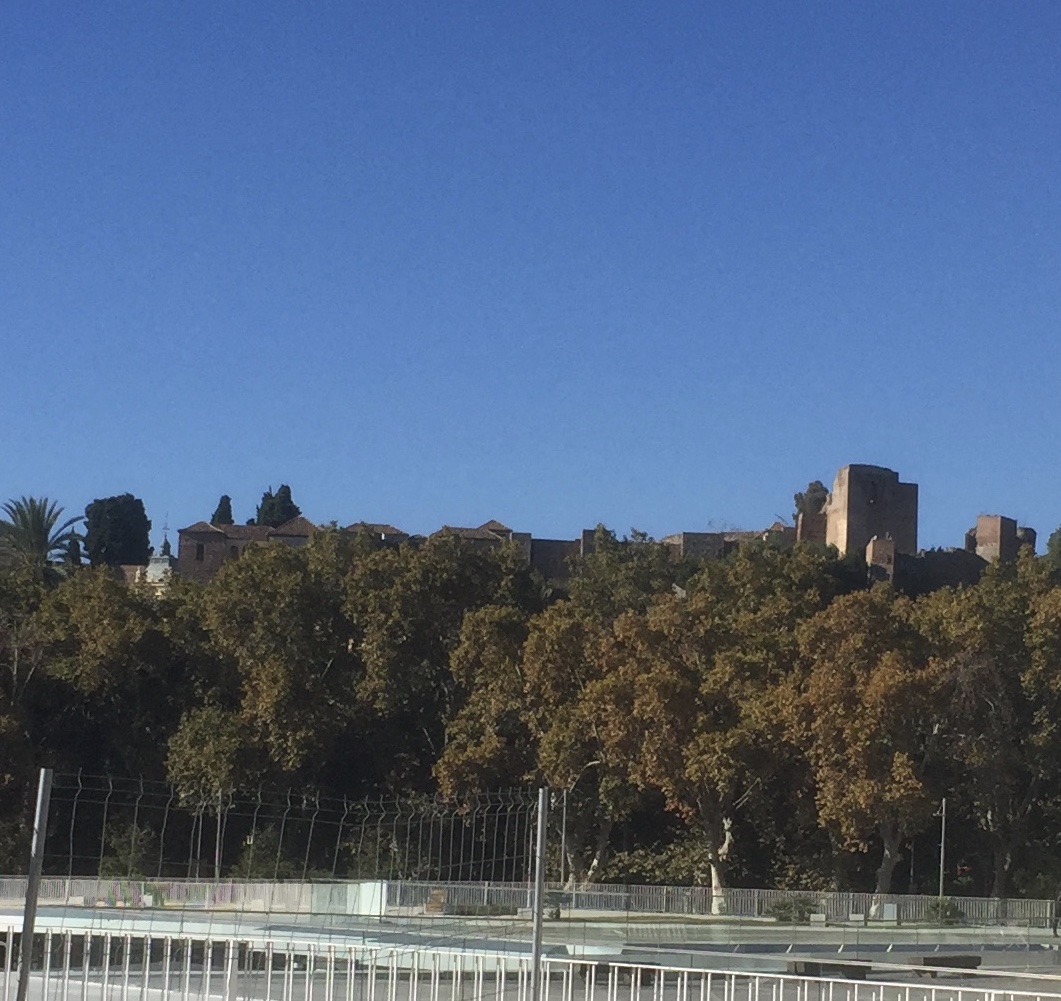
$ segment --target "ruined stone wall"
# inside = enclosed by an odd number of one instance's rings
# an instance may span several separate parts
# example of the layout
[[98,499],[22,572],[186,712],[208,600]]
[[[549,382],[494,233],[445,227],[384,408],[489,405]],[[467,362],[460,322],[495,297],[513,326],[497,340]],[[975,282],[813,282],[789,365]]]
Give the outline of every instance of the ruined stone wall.
[[1013,519],[997,515],[980,515],[977,519],[976,526],[966,534],[966,549],[975,553],[988,562],[1006,562],[1016,560],[1022,546],[1029,545],[1034,552],[1037,536],[1035,530],[1027,527],[1021,526]]
[[557,540],[531,538],[530,543],[530,562],[532,567],[540,572],[546,579],[563,580],[571,576],[569,560],[582,554],[579,540]]
[[688,557],[700,559],[720,559],[728,552],[726,534],[719,532],[683,532],[664,537],[660,543],[667,545],[676,559]]
[[871,539],[866,547],[865,558],[869,574],[871,580],[893,580],[895,573],[895,564],[896,552],[894,540],[889,537],[882,538],[878,536]]
[[1016,559],[1020,546],[1017,535],[1017,522],[1013,519],[996,515],[980,515],[977,519],[975,533],[975,553],[988,562],[1009,562]]
[[802,512],[797,515],[796,534],[796,541],[803,542],[825,543],[827,539],[827,521],[825,512],[808,513]]

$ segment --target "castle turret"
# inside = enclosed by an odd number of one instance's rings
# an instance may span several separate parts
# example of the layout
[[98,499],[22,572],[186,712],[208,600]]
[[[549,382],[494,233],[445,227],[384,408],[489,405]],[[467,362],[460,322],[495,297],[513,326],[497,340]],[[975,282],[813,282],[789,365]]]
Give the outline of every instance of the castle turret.
[[867,465],[849,465],[838,471],[826,508],[826,540],[843,554],[864,552],[871,539],[875,537],[892,539],[896,553],[914,555],[917,551],[918,484],[900,482],[898,473],[882,467]]

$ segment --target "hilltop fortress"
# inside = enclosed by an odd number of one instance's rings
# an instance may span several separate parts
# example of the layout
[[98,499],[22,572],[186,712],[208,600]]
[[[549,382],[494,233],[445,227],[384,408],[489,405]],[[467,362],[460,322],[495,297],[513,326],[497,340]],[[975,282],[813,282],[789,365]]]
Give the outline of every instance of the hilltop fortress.
[[901,482],[897,472],[878,466],[855,464],[839,469],[829,496],[820,511],[799,513],[794,537],[799,541],[816,541],[835,546],[842,555],[863,554],[873,579],[893,579],[906,590],[917,591],[931,590],[941,586],[976,582],[987,563],[1015,560],[1022,546],[1036,547],[1035,529],[1019,526],[1013,518],[983,513],[965,535],[963,547],[922,551],[917,548],[918,512],[918,484]]
[[[989,562],[1014,560],[1022,546],[1035,547],[1036,532],[1000,515],[980,515],[961,547],[920,552],[917,547],[918,517],[918,484],[902,482],[897,472],[879,466],[856,464],[841,468],[820,509],[800,511],[793,526],[779,521],[761,531],[683,532],[661,538],[676,558],[720,559],[744,543],[759,542],[786,548],[798,542],[833,545],[841,555],[864,556],[872,579],[894,579],[905,591],[920,592],[949,584],[974,583]],[[228,560],[238,558],[248,543],[274,542],[294,546],[303,545],[318,527],[300,516],[278,527],[226,525],[199,522],[179,531],[178,556],[169,562],[172,570],[185,578],[205,582]],[[443,527],[433,535],[452,533],[471,546],[488,548],[511,542],[521,548],[530,564],[550,580],[569,577],[569,559],[593,552],[595,531],[583,530],[576,539],[538,539],[493,520],[476,527]],[[393,525],[359,522],[346,526],[345,531],[371,533],[383,544],[396,545],[412,537]]]

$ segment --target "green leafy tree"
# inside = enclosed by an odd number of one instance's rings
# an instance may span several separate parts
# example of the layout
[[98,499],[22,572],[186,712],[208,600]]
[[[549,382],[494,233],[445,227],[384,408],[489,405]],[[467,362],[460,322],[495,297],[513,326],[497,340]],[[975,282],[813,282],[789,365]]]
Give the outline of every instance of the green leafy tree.
[[232,514],[231,499],[228,495],[222,495],[215,511],[211,517],[210,522],[216,525],[231,525],[234,523]]
[[727,561],[706,564],[681,593],[660,594],[644,611],[629,610],[616,620],[602,654],[606,667],[594,689],[599,698],[593,717],[596,729],[614,761],[623,761],[639,788],[661,792],[669,809],[697,833],[696,843],[713,889],[713,909],[724,911],[741,815],[762,810],[768,788],[778,773],[791,774],[781,718],[789,682],[799,663],[796,630],[847,586],[845,566],[832,556],[801,546],[788,553],[766,546],[748,546]]
[[1052,569],[1061,571],[1061,526],[1052,532],[1048,538],[1046,549],[1043,559]]
[[519,785],[535,772],[534,746],[526,721],[522,653],[528,630],[527,616],[520,608],[490,605],[469,612],[463,617],[459,642],[450,655],[451,672],[458,688],[455,700],[460,706],[447,725],[445,747],[433,770],[444,793],[454,798],[466,793]]
[[169,741],[166,763],[167,775],[185,803],[211,802],[220,794],[227,795],[237,790],[246,788],[265,773],[266,756],[253,731],[239,712],[226,709],[213,702],[186,712]]
[[642,798],[631,778],[625,751],[609,739],[605,714],[630,709],[628,693],[617,674],[609,642],[612,623],[595,618],[587,608],[574,600],[556,603],[534,618],[524,650],[525,708],[527,723],[537,749],[538,774],[552,787],[567,790],[568,824],[567,866],[573,880],[594,880],[608,861],[615,826],[628,819]]
[[18,716],[22,716],[30,688],[44,671],[45,653],[42,642],[38,611],[46,593],[43,579],[29,565],[21,564],[0,576],[0,688],[7,706]]
[[569,586],[571,600],[600,622],[610,621],[624,610],[646,607],[655,595],[668,591],[676,584],[682,584],[696,571],[696,565],[691,561],[675,562],[668,546],[657,542],[642,532],[633,530],[629,538],[619,539],[614,532],[599,524],[594,533],[592,551],[573,561],[573,576]]
[[328,874],[307,872],[304,856],[298,857],[299,853],[289,846],[285,849],[281,843],[280,832],[276,826],[270,824],[254,830],[247,836],[240,854],[229,873],[230,877],[251,880],[299,880]]
[[800,649],[807,669],[800,696],[791,706],[792,738],[805,750],[815,781],[820,822],[835,831],[846,848],[863,850],[877,838],[883,852],[876,876],[876,893],[889,893],[902,845],[926,823],[938,802],[938,790],[932,789],[926,770],[936,748],[944,712],[940,672],[932,665],[913,621],[912,603],[882,584],[871,591],[840,596],[799,630]]
[[347,577],[345,608],[356,638],[356,649],[364,674],[358,686],[358,697],[377,721],[376,759],[387,769],[391,783],[409,788],[421,787],[444,748],[446,726],[463,698],[451,671],[450,653],[459,645],[466,615],[486,605],[508,606],[526,611],[536,608],[541,594],[524,559],[512,545],[487,551],[466,545],[456,535],[446,534],[426,539],[422,545],[379,550],[357,560]]
[[129,493],[95,500],[86,509],[87,528],[85,541],[87,554],[92,566],[145,565],[149,560],[151,551],[149,541],[151,523],[146,514],[142,500]]
[[67,544],[63,556],[63,565],[68,572],[79,568],[83,565],[83,557],[81,545],[81,540],[78,538],[71,538]]
[[22,872],[30,842],[25,817],[31,814],[31,791],[27,781],[39,756],[39,737],[34,723],[43,703],[39,691],[47,683],[44,653],[36,620],[36,611],[47,589],[41,575],[28,565],[21,563],[0,575],[0,863],[10,872]]
[[264,493],[260,504],[258,505],[253,523],[262,526],[277,527],[302,514],[300,508],[293,502],[290,487],[283,483],[274,495],[271,488]]
[[23,497],[5,503],[2,508],[5,518],[0,521],[0,557],[7,556],[7,561],[17,560],[25,562],[40,571],[61,560],[71,544],[79,543],[80,536],[75,528],[83,519],[72,518],[60,523],[63,510],[57,503],[46,498]]
[[809,483],[805,491],[796,493],[793,498],[795,507],[794,516],[798,518],[799,514],[819,514],[824,508],[828,500],[829,491],[821,481],[817,480]]
[[203,592],[202,621],[214,650],[235,666],[238,683],[238,707],[233,707],[251,739],[265,747],[276,775],[290,775],[325,759],[348,722],[354,706],[357,662],[350,625],[343,614],[341,580],[345,561],[339,532],[320,532],[303,547],[269,546],[249,547],[239,561],[228,561]]
[[460,641],[450,657],[459,708],[447,726],[445,748],[434,769],[444,792],[451,796],[539,779],[567,792],[566,869],[573,880],[593,879],[606,862],[614,824],[628,816],[639,795],[626,778],[624,765],[603,745],[596,724],[597,701],[592,690],[604,666],[598,655],[602,630],[585,609],[565,599],[533,618],[520,608],[491,605],[464,615]]
[[105,853],[100,861],[98,875],[105,878],[140,879],[153,875],[158,863],[158,835],[148,826],[131,821],[125,822],[115,820],[107,823],[104,832]]
[[38,727],[45,725],[49,746],[81,766],[102,771],[162,776],[164,746],[177,724],[187,693],[183,666],[165,618],[168,605],[159,602],[150,588],[125,586],[106,566],[73,573],[47,593],[34,617],[47,677],[64,689]]
[[1050,825],[1042,810],[1061,780],[1061,741],[1054,722],[1061,714],[1055,659],[1043,659],[1040,652],[1048,647],[1053,630],[1043,610],[1051,607],[1053,590],[1042,564],[1026,552],[1016,563],[991,565],[976,586],[938,591],[918,601],[919,625],[930,641],[932,652],[942,673],[946,706],[942,736],[953,787],[961,792],[957,800],[977,829],[991,856],[990,894],[998,898],[1008,894],[1013,873],[1028,863],[1038,832]]

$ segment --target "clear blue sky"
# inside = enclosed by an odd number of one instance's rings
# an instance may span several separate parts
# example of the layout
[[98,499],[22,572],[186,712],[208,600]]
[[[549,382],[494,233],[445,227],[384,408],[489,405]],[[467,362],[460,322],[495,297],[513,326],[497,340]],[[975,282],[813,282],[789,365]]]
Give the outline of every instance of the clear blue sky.
[[887,465],[921,484],[921,545],[955,545],[980,511],[1011,514],[1046,534],[1061,522],[1057,467],[1061,342],[1061,4],[980,2],[579,2],[63,2],[7,0],[0,16],[0,496],[49,495],[75,513],[95,497],[130,491],[143,498],[157,530],[209,517],[221,492],[232,494],[237,521],[249,518],[265,487],[289,483],[305,514],[318,521],[385,520],[413,532],[496,519],[543,537],[568,537],[598,522],[660,534],[719,525],[758,528],[792,511],[792,492],[852,461]]

